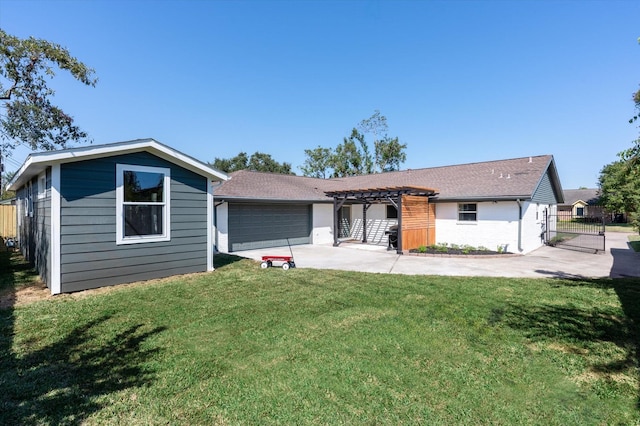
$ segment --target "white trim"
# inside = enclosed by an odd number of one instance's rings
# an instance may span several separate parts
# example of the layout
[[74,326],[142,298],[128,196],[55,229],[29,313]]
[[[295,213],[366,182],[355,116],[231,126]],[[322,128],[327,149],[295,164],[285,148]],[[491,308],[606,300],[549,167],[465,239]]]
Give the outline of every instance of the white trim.
[[[171,184],[171,170],[168,168],[124,164],[116,163],[116,244],[119,245],[170,241],[171,237],[171,222],[170,218],[171,214],[170,206],[171,194],[170,188]],[[159,173],[164,174],[163,185],[163,203],[158,205],[162,205],[164,210],[162,219],[163,233],[159,235],[124,237],[124,194],[123,173],[125,170],[149,173]],[[138,203],[146,205],[151,203]]]
[[61,168],[59,164],[54,164],[51,169],[51,197],[50,228],[51,232],[50,241],[50,262],[51,266],[50,271],[50,286],[51,294],[57,294],[61,293],[61,249],[60,245],[61,241],[60,235],[61,229],[61,195],[60,191],[61,177]]
[[34,213],[33,184],[32,180],[29,180],[26,184],[25,209],[25,217],[33,217]]
[[207,271],[214,271],[213,259],[214,249],[213,251],[214,239],[214,216],[213,211],[214,207],[213,192],[214,185],[212,181],[207,180]]
[[120,155],[135,152],[147,151],[162,158],[203,176],[216,180],[224,181],[228,179],[227,175],[202,162],[151,139],[140,139],[131,141],[109,144],[75,148],[30,154],[8,185],[8,189],[14,190],[23,185],[26,179],[41,172],[48,165],[55,163],[63,163],[87,160],[94,158],[101,158],[107,156]]
[[40,200],[46,198],[47,189],[46,186],[46,170],[44,171],[38,175],[37,184],[37,199]]

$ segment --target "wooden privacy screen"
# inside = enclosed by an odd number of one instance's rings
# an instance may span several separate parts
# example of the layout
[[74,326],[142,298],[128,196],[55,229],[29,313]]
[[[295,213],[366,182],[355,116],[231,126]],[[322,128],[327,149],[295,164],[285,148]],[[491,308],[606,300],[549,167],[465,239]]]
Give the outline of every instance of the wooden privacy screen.
[[403,195],[401,204],[402,208],[402,246],[403,250],[408,250],[422,246],[427,246],[435,244],[435,204],[428,203],[428,197]]
[[16,220],[16,205],[0,205],[0,237],[17,237]]

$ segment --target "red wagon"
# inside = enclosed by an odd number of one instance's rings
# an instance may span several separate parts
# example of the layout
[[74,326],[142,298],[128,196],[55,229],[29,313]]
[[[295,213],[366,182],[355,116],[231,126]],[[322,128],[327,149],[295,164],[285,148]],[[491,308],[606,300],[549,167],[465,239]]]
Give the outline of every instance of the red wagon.
[[273,266],[273,261],[279,262],[283,262],[281,266],[283,270],[287,270],[290,268],[295,268],[295,264],[292,256],[262,256],[262,262],[260,266],[264,269]]

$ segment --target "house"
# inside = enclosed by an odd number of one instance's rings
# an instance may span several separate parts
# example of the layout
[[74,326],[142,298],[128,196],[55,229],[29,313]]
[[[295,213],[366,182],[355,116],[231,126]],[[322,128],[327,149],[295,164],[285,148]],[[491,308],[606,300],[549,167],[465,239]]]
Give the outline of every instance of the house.
[[572,220],[579,219],[583,220],[590,219],[596,219],[601,220],[605,213],[603,207],[599,205],[599,193],[597,187],[590,189],[568,189],[563,191],[564,197],[564,202],[558,205],[558,220]]
[[[498,249],[518,253],[528,253],[542,245],[545,211],[555,214],[558,203],[563,203],[564,199],[554,160],[550,154],[530,157],[383,173],[334,179],[325,179],[245,171],[235,172],[214,191],[215,208],[216,244],[219,251],[227,252],[292,244],[337,244],[343,239],[353,239],[375,244],[386,244],[390,227],[396,225],[400,227],[399,236],[405,236],[405,245],[399,241],[398,252],[409,249],[419,241],[429,244],[436,242]],[[418,239],[411,236],[412,226],[423,235]],[[408,213],[409,223],[401,218]]]
[[27,259],[35,265],[42,279],[54,294],[188,273],[213,270],[213,188],[228,176],[151,138],[123,142],[31,154],[9,184],[9,189],[16,191],[19,247]]

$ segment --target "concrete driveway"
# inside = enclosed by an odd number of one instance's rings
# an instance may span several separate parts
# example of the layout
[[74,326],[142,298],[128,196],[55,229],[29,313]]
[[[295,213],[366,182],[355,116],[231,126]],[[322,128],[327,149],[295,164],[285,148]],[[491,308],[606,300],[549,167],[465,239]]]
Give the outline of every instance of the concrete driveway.
[[[544,246],[524,256],[482,257],[431,257],[408,255],[399,255],[393,251],[387,251],[385,246],[354,243],[344,243],[337,247],[330,245],[300,245],[291,247],[297,268],[331,269],[381,273],[459,276],[526,277],[540,278],[547,277],[567,278],[640,277],[640,253],[635,253],[628,245],[628,233],[606,233],[606,251],[597,253],[571,250]],[[262,255],[290,255],[288,247],[241,251],[232,254],[261,261]]]

